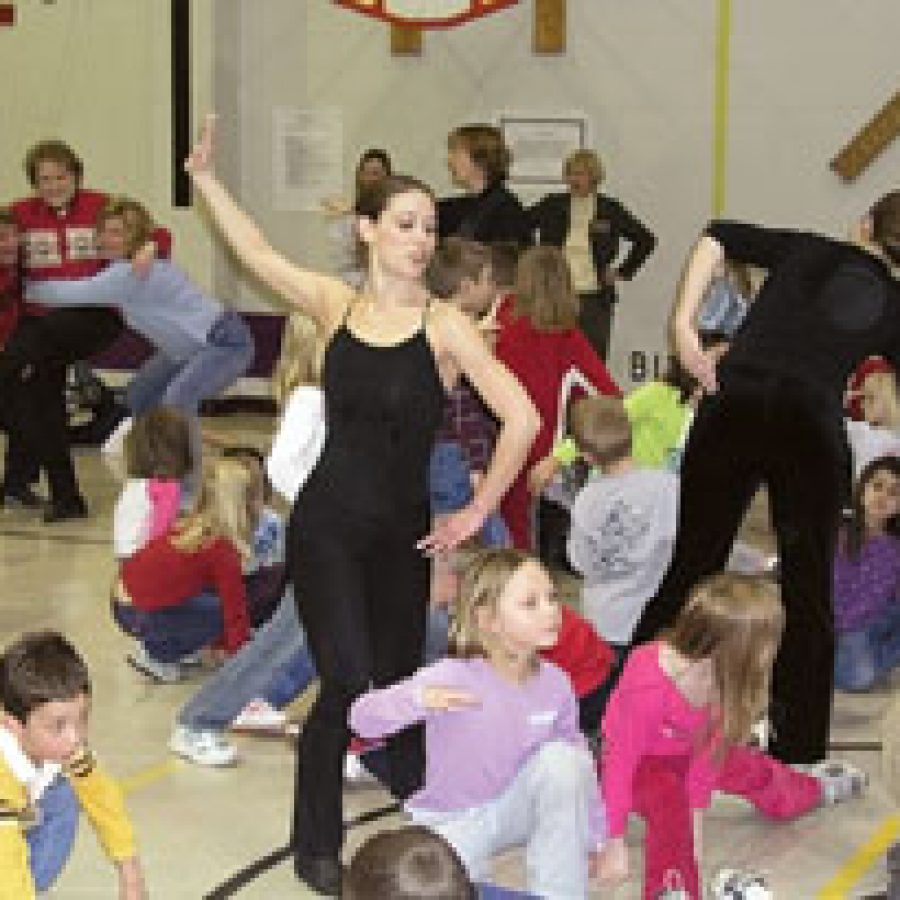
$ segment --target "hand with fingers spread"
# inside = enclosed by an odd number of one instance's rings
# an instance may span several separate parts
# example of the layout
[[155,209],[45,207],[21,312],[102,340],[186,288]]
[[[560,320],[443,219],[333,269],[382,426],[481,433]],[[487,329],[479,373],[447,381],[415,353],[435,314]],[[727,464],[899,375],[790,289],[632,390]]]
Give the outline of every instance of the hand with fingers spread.
[[461,689],[436,685],[423,688],[421,700],[423,706],[427,709],[440,712],[449,712],[467,709],[481,705],[479,699],[471,692]]
[[205,117],[201,133],[190,154],[185,161],[184,165],[185,171],[193,175],[213,170],[214,143],[217,115],[209,112]]
[[592,854],[591,863],[591,876],[605,884],[615,884],[628,879],[629,869],[627,848],[623,837],[610,838],[596,854]]
[[451,550],[478,532],[484,524],[486,514],[473,503],[437,522],[430,533],[418,542],[416,547],[428,556]]

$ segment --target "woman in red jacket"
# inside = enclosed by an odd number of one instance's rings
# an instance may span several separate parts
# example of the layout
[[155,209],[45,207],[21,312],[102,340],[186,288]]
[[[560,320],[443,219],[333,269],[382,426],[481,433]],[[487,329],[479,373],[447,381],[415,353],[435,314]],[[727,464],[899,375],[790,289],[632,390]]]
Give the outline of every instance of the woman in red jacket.
[[504,301],[497,315],[499,330],[495,354],[516,376],[528,393],[540,413],[542,425],[530,452],[526,465],[501,502],[501,513],[511,533],[515,548],[534,551],[533,498],[528,487],[530,470],[551,452],[553,439],[560,413],[560,398],[563,379],[572,370],[600,393],[619,396],[621,392],[599,357],[578,327],[579,300],[573,289],[568,266],[561,250],[548,246],[538,246],[525,251],[518,264],[515,295]]

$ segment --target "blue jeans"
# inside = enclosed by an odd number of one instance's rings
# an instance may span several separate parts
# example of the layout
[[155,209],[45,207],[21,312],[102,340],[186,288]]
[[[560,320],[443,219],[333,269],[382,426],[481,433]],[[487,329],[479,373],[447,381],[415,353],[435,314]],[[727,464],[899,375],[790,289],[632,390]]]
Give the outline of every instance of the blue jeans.
[[226,662],[183,707],[177,718],[179,724],[197,730],[224,730],[235,717],[251,700],[262,697],[278,708],[291,701],[316,677],[316,671],[306,644],[305,633],[300,625],[292,591],[287,590],[274,614],[242,649]]
[[223,630],[221,602],[216,593],[204,592],[177,605],[153,611],[147,611],[113,600],[113,617],[123,631],[143,643],[150,657],[162,663],[176,662],[219,639]]
[[54,883],[64,867],[72,851],[77,831],[80,809],[77,798],[67,778],[59,776],[47,789],[38,802],[40,821],[26,833],[29,856],[29,865],[37,893],[44,892]]
[[835,687],[847,691],[864,691],[872,688],[878,680],[900,665],[900,607],[888,610],[883,619],[863,629],[836,633],[835,671]]
[[194,469],[186,480],[188,494],[193,494],[198,486],[202,445],[202,440],[197,418],[201,401],[217,396],[248,370],[254,358],[255,348],[251,332],[243,319],[237,312],[227,310],[211,328],[205,345],[187,360],[174,360],[159,352],[150,357],[133,377],[126,390],[126,402],[133,416],[138,416],[160,406],[172,407],[184,413],[191,421],[191,441]]
[[[444,515],[460,510],[473,499],[473,489],[470,470],[459,443],[442,441],[434,445],[429,465],[428,478],[429,498],[433,515]],[[481,537],[487,547],[507,547],[512,545],[508,529],[498,513],[494,512],[487,517],[481,531]]]

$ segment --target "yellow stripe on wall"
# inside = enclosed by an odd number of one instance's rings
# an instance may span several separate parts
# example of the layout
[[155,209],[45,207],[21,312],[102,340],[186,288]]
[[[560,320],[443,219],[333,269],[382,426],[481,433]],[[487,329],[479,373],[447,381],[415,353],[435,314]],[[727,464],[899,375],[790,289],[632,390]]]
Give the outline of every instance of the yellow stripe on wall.
[[713,167],[712,190],[712,212],[714,217],[721,215],[725,211],[728,129],[731,23],[731,0],[718,0],[717,10],[714,104],[713,121]]
[[884,820],[875,832],[838,871],[835,876],[817,893],[817,900],[847,900],[850,891],[880,856],[886,852],[900,833],[900,815],[893,815]]

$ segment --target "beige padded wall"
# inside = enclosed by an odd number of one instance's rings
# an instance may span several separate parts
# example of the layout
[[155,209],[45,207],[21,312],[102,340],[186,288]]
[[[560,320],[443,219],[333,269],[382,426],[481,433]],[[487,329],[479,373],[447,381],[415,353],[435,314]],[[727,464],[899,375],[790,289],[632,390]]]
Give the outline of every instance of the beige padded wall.
[[[59,0],[55,4],[28,0],[15,4],[17,20],[13,28],[0,28],[0,84],[4,85],[0,131],[0,203],[30,192],[20,163],[29,144],[46,137],[58,137],[70,143],[85,160],[85,186],[136,195],[174,232],[176,258],[205,284],[210,283],[211,257],[205,229],[191,212],[171,209],[170,120],[169,3],[164,0]],[[211,70],[210,28],[213,0],[192,0],[192,16],[195,105],[205,109],[210,104]]]

